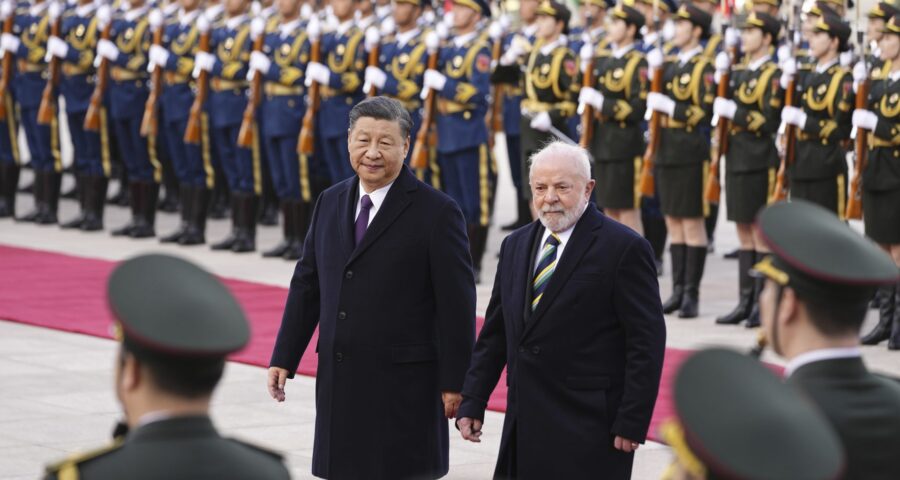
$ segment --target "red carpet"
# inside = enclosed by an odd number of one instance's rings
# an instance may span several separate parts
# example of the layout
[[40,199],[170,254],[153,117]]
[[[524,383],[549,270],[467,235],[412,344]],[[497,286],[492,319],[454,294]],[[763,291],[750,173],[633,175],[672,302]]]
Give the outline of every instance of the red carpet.
[[[110,330],[112,316],[104,297],[107,279],[115,262],[77,257],[42,251],[4,246],[0,245],[0,318],[37,326],[107,338],[111,337]],[[252,336],[248,347],[232,356],[231,360],[252,365],[267,366],[280,323],[287,289],[232,279],[223,279],[245,309],[251,323]],[[671,415],[671,383],[674,373],[691,351],[667,348],[661,388],[651,427],[651,437],[655,439],[659,423]],[[489,409],[497,411],[506,411],[506,382],[501,379],[489,402]],[[317,361],[315,354],[309,349],[303,357],[298,372],[310,376],[315,376]],[[479,318],[476,326],[480,330],[483,320]]]

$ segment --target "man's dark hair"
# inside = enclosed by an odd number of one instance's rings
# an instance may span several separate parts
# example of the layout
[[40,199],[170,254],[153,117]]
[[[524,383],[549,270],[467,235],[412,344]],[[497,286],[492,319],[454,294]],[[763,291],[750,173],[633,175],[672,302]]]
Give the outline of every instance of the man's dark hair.
[[811,321],[817,330],[826,336],[841,336],[849,334],[858,334],[865,319],[868,309],[868,301],[847,301],[817,298],[813,299],[805,298],[798,293],[797,295],[805,307]]
[[[140,363],[147,367],[153,384],[161,390],[172,395],[188,399],[194,399],[212,394],[223,374],[225,365],[225,359],[220,357],[209,358],[164,357],[157,354],[147,354],[137,349],[130,348],[123,344],[123,351],[134,355]],[[124,363],[124,354],[121,361]]]
[[403,138],[408,138],[412,127],[412,120],[408,112],[399,101],[383,96],[377,96],[366,99],[354,106],[349,115],[349,130],[353,129],[357,120],[364,117],[398,122]]

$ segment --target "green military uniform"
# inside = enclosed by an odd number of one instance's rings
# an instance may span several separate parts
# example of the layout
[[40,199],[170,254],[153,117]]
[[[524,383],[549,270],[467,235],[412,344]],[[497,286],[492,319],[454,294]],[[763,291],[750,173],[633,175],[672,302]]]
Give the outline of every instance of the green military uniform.
[[844,466],[844,457],[839,438],[819,411],[811,408],[801,395],[782,384],[772,372],[751,357],[729,350],[716,348],[697,352],[684,362],[676,375],[674,386],[674,404],[677,420],[670,420],[662,426],[662,434],[674,452],[675,460],[663,479],[689,478],[694,479],[738,478],[745,480],[796,479],[820,480],[838,478]]
[[[839,303],[863,312],[876,287],[894,284],[900,279],[900,271],[888,255],[825,209],[806,201],[794,201],[789,203],[782,202],[765,209],[760,215],[757,226],[764,241],[774,254],[756,266],[755,270],[775,284],[778,291],[776,298],[781,298],[781,289],[790,288],[804,305],[815,305],[820,302]],[[816,349],[791,359],[787,370],[788,382],[821,409],[841,438],[848,459],[844,479],[894,479],[900,477],[900,469],[892,446],[900,444],[900,385],[893,381],[873,374],[866,369],[860,353],[851,349]],[[776,353],[781,353],[779,322],[772,322],[769,331],[769,339]],[[856,319],[847,319],[846,328],[854,330]],[[827,337],[829,333],[820,330],[820,334]],[[773,311],[780,310],[777,303]]]
[[[567,122],[569,118],[574,115],[577,107],[575,100],[579,89],[578,68],[575,53],[567,46],[565,41],[558,39],[549,44],[540,40],[535,43],[527,60],[525,74],[525,96],[522,101],[521,138],[522,156],[525,166],[530,157],[556,138],[552,133],[532,128],[531,123],[534,116],[546,112],[550,117],[555,128],[562,132],[568,132]],[[553,17],[567,25],[571,14],[565,6],[555,2],[545,1],[538,8],[537,15],[545,15]],[[529,168],[522,168],[523,186],[528,184]],[[530,190],[522,191],[526,198],[531,198]]]
[[[592,136],[589,148],[595,160],[594,176],[597,183],[595,188],[597,205],[603,208],[620,209],[635,209],[640,207],[639,177],[644,149],[643,125],[648,87],[647,63],[643,53],[633,44],[622,48],[612,47],[599,50],[593,63],[595,83],[594,88],[603,95],[602,108],[594,111],[595,116]],[[635,25],[638,31],[643,25],[643,15],[632,7],[621,5],[611,11],[612,16],[624,20],[630,25]]]
[[[223,368],[225,356],[243,348],[249,340],[249,327],[245,316],[236,300],[223,284],[208,272],[186,261],[166,255],[153,254],[136,257],[121,264],[111,275],[108,285],[109,304],[118,321],[117,328],[122,341],[120,360],[122,366],[133,356],[139,368],[159,376],[159,365],[178,365],[179,379],[170,378],[166,394],[175,401],[196,402],[197,398],[180,394],[172,384],[195,378],[208,383],[210,372]],[[73,480],[129,479],[133,480],[222,478],[233,479],[286,479],[290,476],[279,454],[219,435],[207,414],[169,415],[162,411],[144,413],[139,419],[129,418],[132,429],[117,428],[117,439],[109,446],[83,454],[79,454],[47,467],[46,479]],[[147,380],[152,376],[144,376],[141,381],[150,383],[149,389],[163,390],[164,379]],[[202,396],[212,393],[212,385],[197,394]]]

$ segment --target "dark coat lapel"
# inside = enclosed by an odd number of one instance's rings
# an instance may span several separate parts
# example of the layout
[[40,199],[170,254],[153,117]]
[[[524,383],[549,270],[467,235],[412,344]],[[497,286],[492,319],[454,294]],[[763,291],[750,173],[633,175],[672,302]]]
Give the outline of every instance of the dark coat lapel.
[[[408,168],[403,167],[398,177],[390,189],[375,217],[370,224],[359,245],[356,246],[347,262],[348,264],[352,262],[374,242],[390,226],[412,201],[410,194],[418,188],[417,181]],[[356,197],[354,197],[352,219],[355,214]],[[355,226],[355,221],[351,221],[351,225]]]
[[343,258],[348,258],[354,250],[355,244],[354,234],[355,214],[356,204],[357,206],[359,178],[354,176],[347,180],[345,188],[340,194],[338,198],[338,214],[343,216],[343,220],[339,222],[339,240],[342,248]]
[[593,231],[602,227],[603,217],[593,204],[589,204],[585,212],[577,223],[560,259],[548,284],[541,301],[532,314],[531,319],[527,322],[522,337],[526,336],[542,318],[554,301],[579,263],[581,258],[590,248],[596,238]]
[[[522,299],[516,299],[516,304],[522,305],[523,311],[523,323],[517,326],[522,327],[530,321],[532,315],[531,302],[533,295],[533,280],[536,258],[545,229],[539,221],[535,221],[532,226],[532,232],[526,237],[529,241],[530,248],[526,249],[519,249],[517,253],[516,266],[525,266],[526,268],[520,277],[513,277],[519,279],[521,288],[517,288],[517,293],[522,292]],[[522,254],[527,254],[527,258],[521,258]]]

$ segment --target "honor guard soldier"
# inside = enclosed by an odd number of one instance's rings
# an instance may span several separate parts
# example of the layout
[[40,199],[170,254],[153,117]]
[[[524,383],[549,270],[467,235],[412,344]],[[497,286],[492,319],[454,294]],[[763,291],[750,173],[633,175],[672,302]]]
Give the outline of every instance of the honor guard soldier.
[[248,343],[250,334],[247,320],[236,299],[216,277],[192,263],[168,255],[144,255],[127,260],[113,271],[108,282],[107,295],[116,322],[115,329],[120,345],[115,368],[115,389],[126,419],[116,430],[123,435],[107,447],[71,457],[46,468],[46,480],[82,479],[87,480],[123,479],[143,480],[167,478],[289,479],[289,474],[279,454],[236,440],[220,436],[209,415],[211,397],[224,372],[226,356],[240,350]]
[[208,113],[202,113],[200,144],[195,144],[183,141],[191,109],[195,101],[196,84],[191,75],[194,68],[194,58],[198,50],[201,33],[198,23],[201,15],[200,0],[180,0],[181,7],[164,27],[162,45],[152,45],[149,52],[150,69],[163,68],[163,94],[159,102],[166,115],[159,122],[159,129],[164,131],[175,172],[180,186],[181,222],[176,232],[160,238],[161,243],[178,243],[182,245],[195,245],[204,243],[207,212],[211,190],[214,186],[215,179],[210,152]]
[[674,452],[674,460],[662,480],[699,480],[729,478],[748,480],[795,479],[824,480],[840,478],[846,464],[841,440],[828,421],[818,410],[812,408],[802,394],[783,384],[774,373],[752,357],[729,350],[716,348],[697,352],[687,359],[678,370],[674,383],[674,407],[676,420],[667,420],[661,428],[662,436]]
[[[672,46],[669,42],[669,38],[664,35],[662,30],[669,20],[670,15],[674,14],[678,7],[674,0],[659,0],[658,2],[654,0],[628,0],[634,5],[630,5],[643,13],[645,18],[645,25],[642,31],[642,51],[646,54],[655,47],[658,42],[663,44],[663,54],[673,54]],[[655,20],[655,15],[659,16],[659,29],[658,31]]]
[[47,43],[48,54],[59,58],[62,63],[59,91],[64,98],[68,129],[73,147],[73,160],[78,187],[77,191],[80,215],[71,221],[61,224],[62,228],[79,228],[85,231],[102,230],[104,208],[109,177],[111,172],[109,135],[107,122],[101,122],[99,131],[89,131],[84,128],[84,121],[96,83],[95,50],[100,33],[96,16],[97,4],[91,0],[79,0],[79,5],[63,14],[59,37],[51,36]]
[[281,257],[291,260],[297,260],[302,252],[302,246],[311,217],[313,202],[327,183],[328,170],[318,157],[299,156],[297,149],[298,140],[303,118],[306,113],[304,73],[310,60],[310,44],[307,32],[308,23],[301,18],[301,0],[280,0],[277,21],[266,30],[262,52],[255,51],[251,54],[250,63],[251,77],[255,72],[263,76],[263,92],[261,114],[265,119],[264,128],[261,132],[263,144],[266,150],[275,192],[280,202],[283,216],[283,241],[272,249],[264,252],[263,257]]
[[311,86],[312,82],[320,83],[321,104],[317,116],[315,129],[316,141],[316,153],[327,166],[332,184],[350,177],[354,175],[350,162],[346,139],[349,126],[349,113],[353,106],[364,98],[362,89],[366,64],[364,44],[364,32],[354,22],[356,0],[332,0],[331,6],[338,23],[333,32],[325,33],[321,41],[321,58],[323,63],[310,62],[306,70],[306,87]]
[[211,140],[216,144],[231,194],[232,212],[232,230],[226,238],[210,247],[214,250],[229,250],[239,253],[255,251],[258,199],[261,192],[261,168],[258,139],[255,134],[251,148],[240,147],[236,142],[247,103],[247,65],[251,52],[250,21],[246,13],[248,5],[247,0],[235,0],[226,3],[224,19],[211,29],[210,53],[199,51],[195,59],[195,74],[197,69],[209,71],[210,93],[209,103]]
[[782,112],[782,122],[798,128],[795,159],[789,169],[790,199],[805,199],[823,206],[844,219],[847,194],[847,170],[845,141],[849,140],[851,128],[851,111],[854,101],[851,72],[839,65],[838,54],[847,50],[851,28],[837,16],[825,15],[816,24],[810,38],[810,53],[816,62],[809,71],[801,70],[797,83],[801,99],[799,107],[785,106]]
[[[14,44],[18,39],[14,34],[10,34],[13,40],[6,40],[5,33],[0,43],[0,62],[10,67],[9,71],[4,70],[1,74],[3,79],[4,90],[0,92],[0,99],[3,115],[0,119],[0,218],[14,217],[17,191],[20,169],[20,157],[18,147],[18,120],[16,114],[13,83],[15,64],[12,56],[5,58],[9,53],[3,45]],[[15,5],[13,0],[4,0],[0,5],[0,21],[14,23]]]
[[620,5],[611,10],[611,21],[605,38],[609,43],[609,48],[599,52],[599,56],[591,61],[595,87],[583,86],[579,98],[579,112],[591,107],[593,127],[589,145],[589,149],[595,161],[594,170],[596,203],[607,215],[640,233],[643,229],[639,212],[640,194],[638,186],[642,157],[645,148],[642,125],[646,108],[646,100],[649,87],[647,65],[644,55],[637,47],[644,21],[644,15],[634,8],[626,5]]
[[887,23],[893,16],[897,14],[900,10],[892,4],[888,2],[883,1],[878,3],[869,11],[868,16],[866,35],[868,42],[865,47],[865,60],[871,69],[878,69],[882,66],[884,62],[881,57],[879,43],[885,32]]
[[869,371],[859,346],[859,334],[868,310],[868,304],[877,287],[897,284],[900,279],[900,271],[894,261],[881,249],[826,209],[806,201],[776,202],[761,212],[756,224],[762,239],[773,253],[754,267],[754,272],[764,277],[766,285],[760,299],[763,338],[771,345],[773,351],[787,362],[785,372],[786,382],[822,412],[841,439],[847,460],[843,479],[884,480],[897,478],[900,474],[895,450],[883,446],[900,444],[900,385],[895,379],[883,377]]
[[110,115],[115,127],[118,146],[128,174],[132,217],[128,224],[112,232],[114,236],[129,236],[133,238],[144,238],[155,236],[155,218],[160,182],[162,178],[161,166],[156,157],[155,136],[142,137],[140,129],[149,89],[147,66],[147,55],[151,42],[151,34],[147,17],[149,9],[144,0],[131,1],[129,10],[110,19],[110,8],[101,5],[97,13],[99,23],[104,26],[111,21],[110,40],[99,39],[97,47],[98,62],[107,61],[110,66]]
[[671,242],[673,288],[672,295],[663,305],[664,313],[671,313],[678,310],[680,319],[698,317],[699,287],[703,274],[707,252],[707,237],[704,221],[710,207],[703,196],[710,155],[710,146],[705,129],[712,115],[712,106],[715,95],[714,70],[709,58],[702,54],[701,39],[709,37],[711,18],[709,14],[690,4],[684,4],[677,10],[673,45],[680,51],[662,66],[654,54],[648,57],[651,68],[663,68],[663,93],[649,92],[647,104],[648,108],[666,115],[662,118],[656,164],[656,185]]
[[751,12],[762,13],[769,15],[770,17],[778,19],[781,8],[781,0],[752,0],[750,7]]
[[[725,40],[724,36],[717,33],[711,33],[710,37],[700,42],[703,47],[703,54],[713,60],[717,54],[723,51]],[[692,0],[691,4],[709,14],[711,18],[711,25],[715,25],[716,21],[716,16],[719,10],[719,0]],[[737,32],[732,32],[732,41],[736,44],[738,40],[738,36]]]
[[429,88],[436,92],[438,114],[436,120],[438,136],[437,152],[442,188],[460,206],[466,221],[473,265],[478,280],[491,216],[491,160],[487,145],[488,137],[486,118],[490,88],[491,58],[489,45],[479,38],[478,24],[482,17],[490,17],[490,8],[486,0],[453,0],[454,36],[440,48],[437,70],[426,70],[423,82],[423,97]]
[[[590,58],[608,49],[608,41],[606,28],[607,20],[607,9],[613,9],[616,5],[614,0],[586,0],[582,5],[585,27],[571,30],[567,36],[570,40],[568,44],[569,48],[584,61],[590,51]],[[574,140],[581,140],[581,116],[574,115],[569,118],[567,132]]]
[[[411,139],[415,139],[422,122],[421,108],[422,104],[420,97],[427,58],[426,46],[424,41],[425,31],[417,25],[423,9],[424,0],[397,0],[394,5],[391,24],[396,29],[394,33],[381,39],[375,27],[370,27],[366,32],[366,48],[369,52],[374,48],[378,49],[378,64],[366,66],[365,74],[364,91],[368,94],[374,90],[377,94],[394,98],[401,102],[408,111],[413,122],[413,126],[409,133]],[[418,178],[424,181],[424,172],[416,171]],[[406,159],[408,165],[412,151],[411,148]]]
[[775,185],[775,175],[779,160],[775,139],[779,126],[784,93],[780,86],[781,73],[769,53],[780,29],[780,21],[764,13],[751,12],[743,26],[741,48],[746,57],[743,63],[732,68],[727,98],[717,97],[714,103],[714,115],[729,122],[727,159],[725,181],[727,200],[727,219],[736,223],[740,249],[738,253],[739,267],[739,304],[728,314],[715,319],[718,324],[737,324],[747,319],[747,328],[759,326],[758,297],[763,285],[760,280],[754,281],[750,276],[750,268],[768,252],[753,230],[753,224],[759,211],[766,205]]
[[[896,14],[885,24],[880,43],[880,54],[883,61],[882,67],[873,71],[871,84],[865,110],[855,110],[851,121],[857,129],[857,135],[867,134],[868,149],[865,160],[862,181],[862,203],[866,235],[890,253],[896,264],[900,267],[900,16]],[[861,340],[864,345],[875,345],[887,339],[889,350],[900,350],[900,286],[895,284],[884,287],[878,325]]]
[[47,0],[32,0],[31,4],[23,3],[14,12],[13,33],[3,34],[1,46],[6,55],[12,55],[16,62],[16,74],[10,83],[15,83],[15,97],[19,120],[24,128],[31,157],[31,163],[35,176],[34,187],[35,209],[17,220],[46,224],[56,224],[62,169],[59,147],[58,126],[55,115],[49,125],[38,124],[38,111],[47,81],[46,42],[50,35],[51,25],[62,12],[61,5]]

